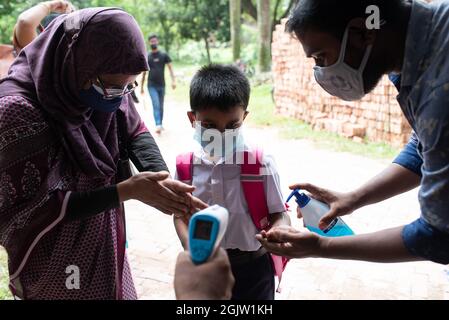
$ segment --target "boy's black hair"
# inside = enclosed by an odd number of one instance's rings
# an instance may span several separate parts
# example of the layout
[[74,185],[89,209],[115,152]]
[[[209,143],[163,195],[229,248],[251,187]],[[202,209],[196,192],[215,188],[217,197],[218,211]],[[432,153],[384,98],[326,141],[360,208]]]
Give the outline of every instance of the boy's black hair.
[[194,112],[202,111],[208,109],[217,108],[219,111],[226,112],[237,106],[243,107],[246,112],[249,103],[250,93],[250,84],[246,76],[236,66],[228,65],[211,64],[201,68],[195,75],[191,82],[190,89],[190,100],[191,110]]
[[368,18],[369,14],[366,13],[367,6],[375,5],[379,8],[380,14],[380,19],[385,21],[387,26],[394,26],[397,21],[406,0],[299,0],[298,4],[291,12],[286,25],[286,31],[294,34],[298,36],[310,29],[329,33],[340,39],[341,39],[348,24],[353,18]]
[[150,40],[154,38],[158,39],[158,36],[155,34],[151,34],[148,38],[148,40]]

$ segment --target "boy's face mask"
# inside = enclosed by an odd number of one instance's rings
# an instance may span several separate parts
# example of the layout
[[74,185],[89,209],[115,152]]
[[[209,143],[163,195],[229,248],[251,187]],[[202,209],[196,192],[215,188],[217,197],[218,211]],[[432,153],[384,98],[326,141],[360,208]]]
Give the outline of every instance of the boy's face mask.
[[244,141],[241,128],[234,129],[221,132],[216,129],[208,129],[203,127],[197,122],[195,126],[194,140],[200,145],[205,153],[213,157],[220,158],[226,158],[235,153],[238,152],[244,151]]
[[[112,113],[118,110],[122,102],[123,97],[119,97],[112,99],[105,99],[102,89],[98,85],[93,84],[89,89],[85,90],[84,89],[80,91],[80,99],[85,105],[90,107],[95,110],[99,111],[108,112]],[[123,93],[123,89],[108,89],[108,93],[113,94],[119,94]]]
[[349,32],[349,27],[347,27],[342,41],[340,55],[336,63],[332,66],[324,67],[314,66],[314,72],[315,78],[322,88],[330,94],[346,101],[354,101],[362,99],[365,95],[365,90],[364,86],[363,73],[370,57],[373,45],[369,45],[366,50],[359,69],[354,69],[344,62],[347,48]]

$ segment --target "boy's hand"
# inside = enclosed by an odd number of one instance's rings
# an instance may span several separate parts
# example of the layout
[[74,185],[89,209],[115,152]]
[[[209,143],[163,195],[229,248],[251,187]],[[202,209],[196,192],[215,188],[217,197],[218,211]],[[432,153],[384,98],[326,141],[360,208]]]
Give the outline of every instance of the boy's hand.
[[302,232],[292,228],[283,227],[281,228],[274,228],[267,232],[263,231],[258,235],[256,237],[265,248],[267,251],[276,255],[283,256],[289,258],[299,258],[320,257],[324,243],[327,239],[321,237],[314,233],[308,232]]

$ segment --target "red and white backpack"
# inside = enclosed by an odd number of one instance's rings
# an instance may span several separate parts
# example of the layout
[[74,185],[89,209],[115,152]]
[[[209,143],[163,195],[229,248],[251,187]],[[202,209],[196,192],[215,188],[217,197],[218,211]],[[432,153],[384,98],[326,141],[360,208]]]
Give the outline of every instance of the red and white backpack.
[[[263,150],[256,149],[252,152],[247,151],[243,152],[243,163],[240,165],[241,169],[241,183],[249,211],[254,224],[259,231],[265,230],[269,229],[269,212],[265,193],[264,178],[262,172],[263,166],[262,162],[263,156]],[[179,180],[188,184],[192,184],[193,178],[194,152],[182,154],[177,156],[176,167]],[[282,278],[282,274],[287,264],[288,259],[283,257],[278,256],[271,254],[276,277],[277,276],[280,284]],[[278,292],[281,292],[278,286]]]

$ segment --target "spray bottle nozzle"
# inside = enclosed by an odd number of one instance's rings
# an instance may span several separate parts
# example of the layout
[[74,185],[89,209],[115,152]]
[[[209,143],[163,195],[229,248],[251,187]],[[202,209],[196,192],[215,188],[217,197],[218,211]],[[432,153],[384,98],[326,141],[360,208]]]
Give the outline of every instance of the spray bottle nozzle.
[[310,199],[307,195],[302,192],[299,192],[302,190],[298,189],[295,189],[290,195],[287,200],[286,203],[288,203],[294,196],[296,199],[296,203],[301,207],[299,208],[303,208],[309,203]]

